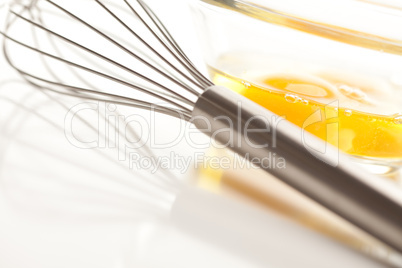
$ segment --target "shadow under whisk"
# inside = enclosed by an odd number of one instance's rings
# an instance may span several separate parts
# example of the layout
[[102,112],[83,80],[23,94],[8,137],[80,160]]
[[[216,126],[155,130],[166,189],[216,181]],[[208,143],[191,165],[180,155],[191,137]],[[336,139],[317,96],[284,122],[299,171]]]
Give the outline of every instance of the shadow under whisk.
[[[2,103],[10,103],[16,107],[11,113],[13,125],[3,123],[0,134],[6,143],[0,154],[1,165],[0,170],[4,169],[6,173],[2,174],[3,196],[12,204],[20,210],[26,210],[37,215],[44,215],[49,216],[49,209],[56,215],[66,215],[64,207],[68,206],[70,213],[80,215],[79,219],[83,220],[88,219],[119,220],[123,218],[140,219],[152,218],[158,216],[166,217],[174,198],[181,189],[181,185],[175,174],[168,170],[160,169],[150,177],[148,173],[129,169],[126,162],[119,161],[116,154],[112,151],[99,148],[92,150],[86,150],[72,146],[51,146],[34,138],[26,139],[19,137],[27,122],[32,121],[40,123],[47,129],[56,131],[47,131],[48,135],[56,133],[54,140],[65,139],[63,122],[49,118],[43,108],[51,104],[57,114],[61,110],[61,116],[68,112],[68,105],[51,95],[46,91],[38,91],[44,93],[40,101],[35,101],[31,104],[27,103],[33,96],[39,97],[31,91],[26,98],[18,100],[7,97],[0,97]],[[47,168],[44,170],[42,165],[32,165],[25,157],[5,162],[9,145],[21,147],[38,161],[46,163]],[[157,157],[151,148],[144,145],[136,151],[143,157]],[[77,115],[77,120],[84,124],[93,132],[97,132],[97,124]],[[126,130],[132,135],[138,135],[129,124]],[[125,139],[125,133],[116,128],[116,134]],[[62,186],[62,193],[55,187],[55,191],[49,190],[54,185]],[[53,166],[63,166],[64,172],[57,171]],[[6,176],[8,170],[13,170],[14,176]],[[15,86],[16,83],[9,84],[5,86]],[[88,161],[82,162],[83,156]],[[89,209],[83,211],[81,207]],[[102,136],[106,133],[97,133]],[[122,148],[114,148],[118,151]],[[19,87],[24,84],[18,83]],[[90,164],[95,161],[96,165]],[[20,116],[16,117],[17,112]]]

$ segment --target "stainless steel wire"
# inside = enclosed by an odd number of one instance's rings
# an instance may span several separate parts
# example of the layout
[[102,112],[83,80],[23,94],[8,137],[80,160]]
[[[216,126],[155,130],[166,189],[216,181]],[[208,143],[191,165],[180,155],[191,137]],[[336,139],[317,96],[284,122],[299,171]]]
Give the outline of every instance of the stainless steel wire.
[[67,95],[93,100],[108,101],[116,104],[155,111],[189,121],[195,102],[204,89],[214,84],[202,74],[185,54],[164,25],[142,0],[112,2],[96,0],[73,0],[68,2],[57,0],[36,0],[34,1],[15,1],[11,3],[5,27],[0,33],[4,36],[3,43],[3,52],[8,63],[28,81],[39,88]]

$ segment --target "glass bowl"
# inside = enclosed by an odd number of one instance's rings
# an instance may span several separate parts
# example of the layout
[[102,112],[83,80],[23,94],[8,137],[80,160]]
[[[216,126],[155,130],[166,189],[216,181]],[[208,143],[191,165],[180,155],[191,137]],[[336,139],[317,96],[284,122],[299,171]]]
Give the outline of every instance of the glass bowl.
[[378,173],[385,174],[398,169],[402,163],[402,30],[402,3],[397,1],[355,0],[326,1],[320,0],[263,0],[194,0],[192,4],[195,18],[205,59],[214,83],[228,87],[253,100],[270,110],[332,144],[361,162],[378,165]]

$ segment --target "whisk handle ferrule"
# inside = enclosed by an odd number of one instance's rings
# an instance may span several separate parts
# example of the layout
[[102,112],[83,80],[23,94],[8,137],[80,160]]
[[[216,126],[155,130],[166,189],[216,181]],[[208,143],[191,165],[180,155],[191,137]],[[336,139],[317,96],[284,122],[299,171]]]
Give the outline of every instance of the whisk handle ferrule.
[[[224,87],[214,86],[207,89],[198,99],[192,114],[192,121],[198,129],[233,151],[306,195],[395,249],[402,253],[402,194],[395,186],[364,171],[352,164],[348,163],[348,159],[335,147],[330,145],[286,120],[282,120],[275,114],[244,97]],[[285,163],[278,167],[273,163],[277,159],[283,159]]]

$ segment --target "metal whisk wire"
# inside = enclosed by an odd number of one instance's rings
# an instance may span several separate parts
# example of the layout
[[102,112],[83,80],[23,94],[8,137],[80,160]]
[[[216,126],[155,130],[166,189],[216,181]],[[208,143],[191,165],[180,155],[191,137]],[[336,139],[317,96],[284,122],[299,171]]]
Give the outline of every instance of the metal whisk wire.
[[[5,29],[1,34],[5,37],[3,48],[6,59],[13,68],[32,84],[45,89],[72,96],[93,100],[109,101],[117,104],[130,106],[143,109],[150,109],[186,120],[190,118],[195,101],[203,91],[214,84],[198,70],[178,45],[166,28],[145,3],[140,0],[135,0],[136,6],[126,0],[122,0],[123,6],[102,2],[98,0],[92,1],[121,27],[145,47],[146,52],[142,52],[137,46],[129,46],[121,39],[112,35],[82,18],[51,0],[31,1],[28,6],[17,3],[11,4],[10,13]],[[132,68],[121,62],[105,55],[103,51],[97,51],[53,29],[46,24],[42,16],[43,10],[50,14],[57,11],[89,30],[150,70],[164,80],[160,81],[147,74],[142,73],[142,68]],[[39,55],[41,62],[48,71],[46,75],[37,75],[14,62],[8,41]],[[154,101],[138,97],[115,93],[111,90],[104,90],[92,85],[90,79],[85,78],[85,73],[90,73],[98,77],[134,90],[151,97]],[[155,44],[144,38],[117,14],[115,10],[122,10],[134,17],[142,24],[156,43],[157,42],[170,59],[163,55],[160,49],[154,49]],[[97,69],[70,59],[61,53],[54,40],[61,41],[82,58],[93,56],[103,63],[97,65]],[[87,84],[91,84],[89,87],[77,86],[57,77],[49,60],[65,64],[73,76]],[[17,23],[25,22],[31,29],[33,41],[29,42],[22,41],[12,36],[11,29]],[[39,45],[39,31],[45,33],[54,53],[50,53]],[[109,68],[110,65],[137,78],[133,81],[123,78],[115,72],[98,70],[101,68]],[[55,10],[49,11],[37,5],[45,2]],[[162,105],[155,105],[155,100],[162,101]],[[19,12],[15,11],[17,7],[21,8]]]

